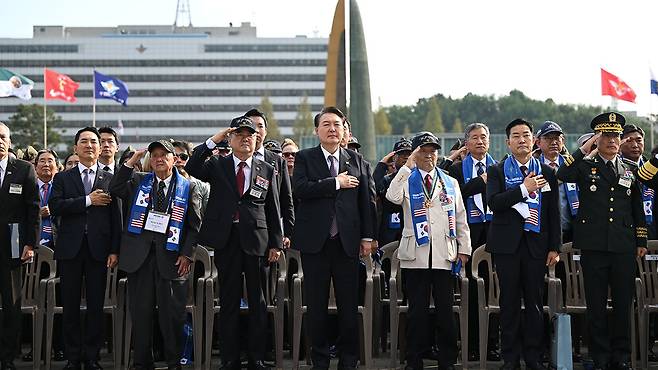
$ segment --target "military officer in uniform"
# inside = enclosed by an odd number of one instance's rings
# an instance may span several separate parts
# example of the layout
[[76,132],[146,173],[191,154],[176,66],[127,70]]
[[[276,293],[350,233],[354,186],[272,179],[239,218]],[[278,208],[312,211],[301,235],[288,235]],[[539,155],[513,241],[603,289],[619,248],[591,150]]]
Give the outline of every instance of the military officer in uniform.
[[[642,205],[640,185],[635,176],[638,168],[618,157],[625,119],[620,113],[611,112],[598,115],[590,122],[595,135],[585,142],[573,155],[565,157],[565,165],[559,168],[557,175],[561,181],[577,184],[580,190],[580,207],[573,224],[573,246],[581,251],[581,265],[583,269],[590,341],[590,353],[596,369],[630,369],[630,332],[629,317],[633,295],[633,284],[635,276],[635,256],[643,257],[646,252],[647,230]],[[609,333],[606,309],[609,286],[612,295],[613,317]],[[598,154],[587,158],[594,144],[598,146]]]

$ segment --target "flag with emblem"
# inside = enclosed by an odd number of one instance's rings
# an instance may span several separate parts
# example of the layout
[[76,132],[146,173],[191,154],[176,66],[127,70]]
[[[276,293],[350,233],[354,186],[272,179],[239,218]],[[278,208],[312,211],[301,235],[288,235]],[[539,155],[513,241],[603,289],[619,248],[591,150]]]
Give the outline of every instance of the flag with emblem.
[[58,99],[73,103],[77,100],[75,94],[80,85],[68,76],[49,69],[44,69],[44,96],[46,100]]
[[632,88],[625,82],[615,75],[608,72],[601,68],[601,83],[602,95],[606,96],[610,96],[614,98],[630,102],[635,103],[636,94]]
[[127,101],[129,94],[129,90],[126,84],[122,81],[115,77],[102,74],[94,70],[94,97],[97,99],[111,99],[125,106],[127,105]]
[[24,76],[6,69],[0,68],[0,97],[17,97],[23,100],[28,100],[32,99],[31,92],[34,86],[34,82],[26,77]]
[[652,70],[650,68],[650,84],[651,94],[655,94],[658,95],[658,80],[654,75]]

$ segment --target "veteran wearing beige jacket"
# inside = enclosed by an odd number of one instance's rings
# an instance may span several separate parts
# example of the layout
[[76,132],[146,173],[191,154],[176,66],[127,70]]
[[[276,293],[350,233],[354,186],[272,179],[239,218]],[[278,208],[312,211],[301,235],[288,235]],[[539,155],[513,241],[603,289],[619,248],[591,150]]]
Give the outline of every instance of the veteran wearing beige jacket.
[[409,304],[407,334],[408,349],[406,356],[406,369],[423,369],[422,354],[430,345],[430,329],[429,314],[430,294],[432,294],[436,307],[439,335],[439,367],[443,369],[453,369],[458,353],[456,323],[452,312],[453,300],[454,275],[467,261],[471,252],[470,234],[466,214],[457,180],[449,176],[436,166],[440,147],[438,140],[431,132],[421,132],[412,139],[413,152],[406,164],[399,171],[393,180],[386,194],[386,199],[403,207],[404,227],[398,251],[398,256],[405,280],[406,292]]

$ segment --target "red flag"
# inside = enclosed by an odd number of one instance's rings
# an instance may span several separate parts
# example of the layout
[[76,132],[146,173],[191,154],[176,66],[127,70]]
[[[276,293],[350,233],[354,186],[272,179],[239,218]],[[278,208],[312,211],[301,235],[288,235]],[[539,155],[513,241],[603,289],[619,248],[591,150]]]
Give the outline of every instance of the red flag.
[[46,100],[58,99],[67,101],[68,102],[75,102],[76,100],[75,93],[80,85],[68,76],[48,69],[44,69],[45,97]]
[[630,102],[635,103],[636,94],[631,87],[622,80],[616,76],[608,72],[601,68],[601,81],[602,95],[606,95],[611,96],[618,99]]

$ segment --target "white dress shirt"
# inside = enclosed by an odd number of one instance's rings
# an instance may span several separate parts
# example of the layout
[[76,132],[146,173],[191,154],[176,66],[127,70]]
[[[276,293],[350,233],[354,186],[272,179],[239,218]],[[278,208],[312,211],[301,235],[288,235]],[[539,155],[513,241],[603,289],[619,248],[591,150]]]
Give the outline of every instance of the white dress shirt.
[[2,160],[0,160],[0,170],[0,188],[3,184],[4,178],[6,174],[6,171],[8,163],[8,156],[7,156]]
[[[483,168],[485,175],[487,171],[486,160],[486,156],[481,160],[479,160],[471,156],[473,161],[472,176],[472,178],[478,177],[477,173],[478,171],[478,164],[481,163],[483,164]],[[484,212],[484,207],[482,193],[478,193],[478,194],[473,195],[473,199],[476,205],[483,214]]]
[[[244,161],[246,164],[243,169],[244,174],[245,178],[242,194],[246,193],[246,192],[249,188],[251,184],[251,174],[253,155],[246,160]],[[234,167],[234,168],[236,175],[237,175],[239,167],[238,168],[239,163],[243,162],[240,159],[233,155]]]
[[255,157],[262,161],[265,161],[264,152],[265,150],[263,146],[261,144],[261,147],[253,153]]
[[[93,187],[97,173],[98,167],[98,163],[96,163],[90,167],[89,168],[92,172],[89,176]],[[78,164],[79,173],[84,186],[84,170],[89,169],[80,162]],[[86,202],[86,207],[88,207],[92,205],[91,199],[89,195],[85,196]]]
[[[325,158],[325,163],[330,172],[331,172],[331,163],[329,157],[330,156],[334,157],[335,159],[336,172],[339,173],[340,162],[339,149],[338,149],[333,153],[328,152],[324,147],[320,146],[322,151]],[[335,189],[338,190],[340,189],[340,183],[337,177],[335,179],[336,185]]]

